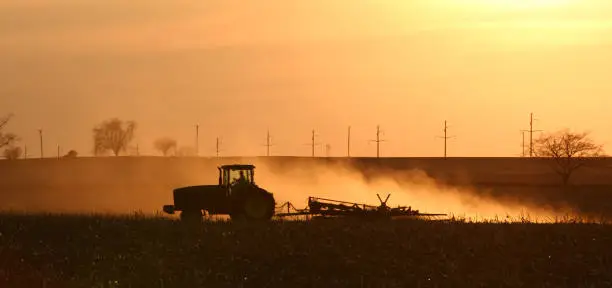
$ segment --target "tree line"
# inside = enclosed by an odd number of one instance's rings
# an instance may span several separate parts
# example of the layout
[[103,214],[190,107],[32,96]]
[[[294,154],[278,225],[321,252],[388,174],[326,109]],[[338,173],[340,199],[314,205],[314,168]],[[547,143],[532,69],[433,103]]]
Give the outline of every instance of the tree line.
[[[542,134],[534,143],[534,153],[536,158],[546,161],[561,178],[561,182],[565,185],[569,184],[571,176],[579,169],[586,166],[596,166],[603,162],[598,160],[606,158],[602,145],[595,143],[589,136],[589,132],[573,132],[567,129]],[[118,118],[112,118],[96,125],[93,129],[94,156],[100,156],[111,155],[118,156],[127,150],[134,137],[137,126],[135,121],[125,121]],[[0,149],[4,149],[3,154],[6,159],[19,159],[23,152],[20,146],[15,146],[20,139],[16,134],[4,132],[6,126],[14,115],[10,115],[0,118]],[[160,137],[153,142],[154,148],[164,156],[195,156],[194,150],[187,147],[178,148],[177,141],[170,137]],[[77,152],[72,150],[64,157],[77,157]]]

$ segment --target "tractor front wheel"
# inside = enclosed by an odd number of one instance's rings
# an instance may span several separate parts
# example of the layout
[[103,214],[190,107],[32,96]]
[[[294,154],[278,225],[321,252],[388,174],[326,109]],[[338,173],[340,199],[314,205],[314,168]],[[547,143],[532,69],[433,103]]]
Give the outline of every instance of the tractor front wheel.
[[181,220],[182,221],[190,223],[199,223],[203,221],[203,215],[201,210],[186,210],[181,212],[180,216]]
[[265,221],[269,220],[273,217],[275,208],[275,200],[271,194],[263,193],[255,193],[245,198],[238,209],[237,213],[232,213],[231,218],[234,220],[248,220]]

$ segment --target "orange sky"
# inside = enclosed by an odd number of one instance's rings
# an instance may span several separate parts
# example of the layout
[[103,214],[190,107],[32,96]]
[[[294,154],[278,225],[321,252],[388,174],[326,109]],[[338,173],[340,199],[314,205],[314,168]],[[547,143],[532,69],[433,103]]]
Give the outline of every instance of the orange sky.
[[450,156],[513,156],[521,154],[521,129],[527,129],[529,113],[535,112],[537,129],[554,130],[566,127],[591,131],[594,139],[604,144],[612,143],[612,119],[605,109],[612,106],[612,19],[612,2],[591,0],[536,0],[541,6],[517,5],[505,0],[479,0],[347,1],[327,0],[291,1],[274,0],[254,1],[182,1],[140,0],[128,1],[26,0],[0,2],[0,114],[14,113],[16,117],[8,128],[21,136],[33,156],[38,156],[38,128],[45,129],[45,154],[54,155],[57,145],[88,155],[91,149],[91,128],[100,121],[114,116],[139,122],[136,141],[142,153],[153,154],[152,142],[159,136],[173,136],[182,145],[194,145],[195,123],[201,123],[200,154],[213,155],[216,135],[224,138],[222,154],[262,155],[265,151],[265,132],[269,126],[274,139],[273,155],[310,155],[310,131],[316,128],[319,142],[332,145],[331,155],[346,155],[346,127],[352,124],[352,154],[366,156],[375,154],[374,136],[377,123],[385,130],[382,156],[441,156],[443,120],[449,120],[450,134],[458,137],[449,141]]

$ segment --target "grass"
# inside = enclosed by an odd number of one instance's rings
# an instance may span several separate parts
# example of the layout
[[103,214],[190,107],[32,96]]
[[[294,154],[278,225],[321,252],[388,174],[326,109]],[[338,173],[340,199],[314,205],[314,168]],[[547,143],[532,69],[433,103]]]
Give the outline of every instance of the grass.
[[612,283],[612,227],[608,225],[571,223],[535,224],[524,221],[517,223],[504,222],[474,223],[463,221],[432,222],[403,220],[384,222],[359,222],[346,220],[306,221],[277,221],[250,225],[220,221],[191,226],[159,216],[66,215],[5,213],[0,216],[0,287],[520,287],[610,287]]

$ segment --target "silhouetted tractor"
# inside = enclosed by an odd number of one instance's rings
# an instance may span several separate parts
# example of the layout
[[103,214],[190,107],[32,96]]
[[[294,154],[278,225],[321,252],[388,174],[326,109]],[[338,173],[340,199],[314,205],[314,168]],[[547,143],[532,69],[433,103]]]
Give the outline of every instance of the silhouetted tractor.
[[181,211],[180,220],[194,221],[192,220],[201,221],[203,216],[203,212],[207,212],[210,215],[229,215],[232,220],[240,219],[245,220],[269,220],[274,216],[275,210],[275,201],[273,194],[258,186],[254,180],[254,165],[225,165],[218,167],[219,172],[218,185],[205,185],[191,186],[178,188],[173,190],[174,205],[167,205],[163,206],[163,211],[169,214],[173,214],[177,211]]

